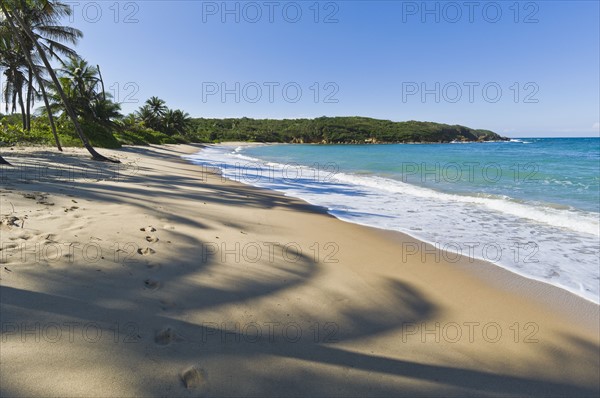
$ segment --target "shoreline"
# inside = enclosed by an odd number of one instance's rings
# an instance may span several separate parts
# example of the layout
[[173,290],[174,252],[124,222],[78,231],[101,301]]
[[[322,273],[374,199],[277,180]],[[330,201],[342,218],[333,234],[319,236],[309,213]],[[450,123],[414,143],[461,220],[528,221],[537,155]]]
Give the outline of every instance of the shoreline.
[[[422,243],[408,235],[345,222],[304,201],[275,192],[227,180],[187,161],[180,156],[197,152],[198,146],[170,145],[102,151],[137,165],[136,173],[124,173],[121,180],[77,179],[66,183],[50,180],[12,180],[3,173],[0,213],[17,215],[16,226],[1,226],[2,241],[45,246],[77,242],[109,248],[116,242],[126,251],[128,242],[138,246],[141,252],[131,252],[133,263],[102,260],[77,263],[78,250],[55,261],[21,262],[14,256],[5,257],[0,272],[3,344],[1,352],[2,395],[105,396],[184,396],[187,371],[196,368],[194,393],[210,395],[335,396],[349,395],[464,396],[530,395],[537,396],[594,396],[598,391],[598,341],[597,306],[563,290],[520,277],[492,264],[434,262],[402,257],[401,242]],[[25,339],[7,326],[35,321],[45,324],[68,322],[95,322],[108,336],[93,344],[80,338],[58,341]],[[31,147],[17,150],[7,159],[75,167],[92,163],[81,150],[67,149],[63,155]],[[298,326],[303,333],[299,340],[267,339],[267,325]],[[137,325],[135,344],[114,343],[114,323]],[[251,249],[276,241],[273,257],[266,255],[255,261]],[[263,339],[255,342],[251,325],[262,325]],[[297,258],[279,249],[286,246],[302,248]],[[70,381],[56,382],[59,372],[70,372]],[[463,334],[459,340],[451,333],[458,325]],[[238,242],[243,251],[230,252]],[[327,340],[328,332],[334,332],[336,340]],[[471,341],[468,326],[476,329]],[[552,298],[540,300],[548,292]]]
[[[445,253],[456,254],[461,258],[467,258],[469,263],[485,264],[485,266],[492,266],[506,272],[518,278],[523,278],[536,283],[529,286],[533,288],[538,284],[545,285],[577,297],[588,303],[600,308],[600,302],[588,297],[582,295],[570,288],[559,284],[555,284],[535,276],[529,275],[512,269],[507,265],[493,262],[477,256],[471,256],[437,247],[436,243],[414,235],[409,231],[401,231],[354,221],[347,220],[339,217],[334,214],[326,207],[316,203],[309,202],[304,198],[288,194],[287,191],[283,190],[257,186],[250,182],[244,180],[236,182],[259,189],[265,189],[289,197],[304,201],[313,206],[322,208],[324,212],[343,222],[354,224],[387,232],[398,233],[405,235],[429,247],[435,247]],[[206,147],[247,147],[277,145],[288,145],[290,144],[268,143],[251,143],[240,141],[233,141],[214,144],[206,144]],[[510,286],[524,284],[514,282],[509,278],[503,277],[503,280],[510,282]],[[539,288],[535,288],[536,296],[543,301]],[[572,301],[564,298],[559,300],[552,300],[558,303],[566,301]],[[268,161],[257,158],[257,161],[269,163]],[[466,261],[458,261],[457,264],[462,265]],[[485,279],[494,282],[493,278],[483,278]],[[505,274],[497,273],[498,278]],[[189,159],[185,159],[194,164],[193,160]],[[515,291],[521,291],[525,289],[524,287]],[[228,178],[231,182],[236,180]],[[219,169],[219,173],[223,172]],[[596,319],[600,322],[600,318]]]
[[[535,279],[519,274],[501,266],[479,258],[467,257],[468,261],[460,261],[452,265],[457,268],[475,277],[485,284],[522,297],[527,300],[532,300],[542,305],[564,317],[593,331],[599,330],[600,320],[600,305],[568,290],[546,282]],[[381,234],[391,241],[402,241],[404,236],[416,240],[434,250],[441,250],[433,245],[403,232],[383,229],[367,226],[362,226]]]

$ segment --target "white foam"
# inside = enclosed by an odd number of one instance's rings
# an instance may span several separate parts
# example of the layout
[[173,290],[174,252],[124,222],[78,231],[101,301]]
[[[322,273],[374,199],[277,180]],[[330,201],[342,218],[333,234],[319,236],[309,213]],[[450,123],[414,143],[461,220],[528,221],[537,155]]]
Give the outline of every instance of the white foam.
[[520,139],[511,139],[507,142],[516,143],[529,144],[533,143],[529,141],[524,141]]

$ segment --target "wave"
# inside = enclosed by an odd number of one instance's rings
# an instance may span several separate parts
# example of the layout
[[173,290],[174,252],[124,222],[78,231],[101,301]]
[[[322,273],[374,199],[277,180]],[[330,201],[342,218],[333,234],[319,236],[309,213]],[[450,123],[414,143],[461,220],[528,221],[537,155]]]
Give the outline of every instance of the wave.
[[533,143],[529,141],[524,141],[520,139],[511,139],[507,142],[516,143],[529,144]]
[[[326,172],[297,164],[283,164],[275,162],[268,162],[252,157],[241,154],[242,147],[236,147],[231,155],[234,158],[248,163],[236,163],[237,173],[229,173],[231,177],[237,177],[237,179],[251,179],[258,182],[261,175],[260,165],[272,169],[271,174],[275,169],[284,170],[292,165],[295,173],[300,170],[305,170],[299,174],[308,177],[312,177],[317,181],[333,183],[334,182],[380,190],[394,194],[405,194],[420,198],[435,199],[446,203],[451,202],[466,204],[480,204],[490,209],[518,217],[577,232],[586,233],[600,237],[600,223],[597,214],[569,208],[559,208],[549,205],[535,204],[528,204],[505,195],[478,194],[474,195],[462,195],[446,193],[384,177],[336,172],[334,176],[328,169]],[[281,175],[282,180],[287,179]],[[243,175],[238,171],[243,170]]]
[[593,235],[600,236],[600,224],[597,214],[571,209],[559,209],[547,206],[535,206],[523,203],[504,195],[483,195],[479,196],[461,195],[445,193],[391,179],[374,176],[365,177],[348,174],[340,174],[337,178],[341,181],[368,187],[375,188],[393,193],[401,193],[423,198],[431,198],[447,202],[459,202],[465,204],[481,204],[493,210],[557,227]]

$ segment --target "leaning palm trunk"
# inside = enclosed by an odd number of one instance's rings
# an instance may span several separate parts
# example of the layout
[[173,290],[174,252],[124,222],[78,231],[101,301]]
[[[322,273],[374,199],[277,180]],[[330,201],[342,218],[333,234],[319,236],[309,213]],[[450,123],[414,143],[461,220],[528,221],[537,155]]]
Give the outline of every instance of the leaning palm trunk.
[[48,117],[51,127],[53,136],[58,150],[62,152],[63,150],[59,139],[54,121],[54,119],[45,88],[44,82],[40,76],[38,71],[33,67],[33,63],[31,57],[29,53],[27,53],[27,60],[34,72],[34,74],[39,85],[46,109],[48,113]]
[[27,126],[27,123],[26,114],[24,102],[23,100],[22,87],[20,87],[17,93],[19,106],[21,111],[22,122],[23,126],[23,130],[26,130]]
[[63,150],[58,137],[53,115],[52,112],[43,83],[36,70],[35,74],[41,89],[42,95],[48,114],[48,116],[52,131],[55,141],[58,150],[62,152]]
[[[34,73],[35,77],[39,84],[42,95],[48,114],[49,121],[51,126],[53,136],[58,150],[62,152],[63,150],[58,137],[53,115],[51,109],[48,99],[46,91],[44,82],[41,77],[33,62],[31,55],[29,51],[25,51],[25,56],[30,69],[30,73]],[[19,35],[17,35],[18,39],[22,42],[22,37]],[[29,127],[31,122],[29,120]]]
[[62,100],[66,111],[73,123],[76,131],[84,146],[92,156],[93,160],[104,161],[108,161],[116,163],[120,163],[120,161],[108,158],[100,154],[92,147],[84,133],[79,122],[76,114],[70,104],[55,73],[50,64],[42,47],[37,41],[32,33],[17,13],[11,14],[6,8],[4,3],[0,1],[0,8],[4,14],[8,22],[10,27],[14,32],[21,44],[23,48],[28,48],[24,44],[19,31],[15,25],[14,21],[15,19],[21,29],[29,39],[35,47],[49,74]]
[[33,77],[32,66],[30,65],[28,73],[28,85],[27,94],[26,101],[27,99],[26,110],[26,129],[27,131],[31,131],[31,110],[33,98],[32,99],[33,83],[32,81]]
[[[53,136],[58,150],[62,152],[63,150],[59,139],[54,121],[54,119],[49,102],[45,88],[44,82],[34,64],[31,55],[30,51],[24,51],[25,56],[29,67],[29,86],[28,97],[30,97],[30,93],[33,85],[31,75],[32,74],[34,75],[40,87],[45,106],[47,110]],[[31,129],[31,116],[28,108],[28,128]],[[23,46],[23,40],[20,34],[16,34],[16,35],[21,45]]]
[[106,101],[106,97],[105,88],[101,72],[100,67],[101,66],[97,65],[97,68],[100,81],[102,90],[102,97],[104,101]]

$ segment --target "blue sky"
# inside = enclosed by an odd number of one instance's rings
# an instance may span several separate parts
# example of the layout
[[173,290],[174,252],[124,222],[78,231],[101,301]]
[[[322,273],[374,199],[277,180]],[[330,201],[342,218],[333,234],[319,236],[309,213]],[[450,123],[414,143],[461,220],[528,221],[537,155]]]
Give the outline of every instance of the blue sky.
[[357,115],[396,120],[427,120],[490,129],[509,136],[578,136],[599,134],[600,92],[600,10],[598,1],[479,2],[393,1],[227,1],[72,1],[74,13],[70,24],[83,30],[85,36],[77,48],[88,61],[101,66],[108,90],[114,93],[127,113],[134,110],[152,94],[164,99],[170,107],[184,109],[195,117],[220,117],[289,118],[346,115]]

